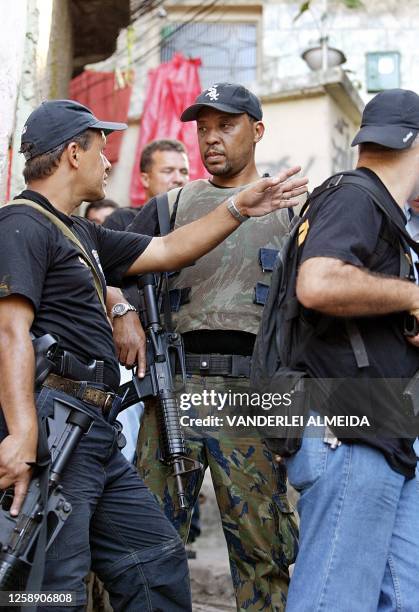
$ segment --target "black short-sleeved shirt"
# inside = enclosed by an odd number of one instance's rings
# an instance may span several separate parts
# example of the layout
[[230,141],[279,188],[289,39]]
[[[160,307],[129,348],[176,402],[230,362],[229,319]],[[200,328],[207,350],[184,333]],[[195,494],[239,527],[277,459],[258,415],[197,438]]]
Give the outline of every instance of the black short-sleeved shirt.
[[153,236],[157,236],[160,235],[160,229],[157,211],[157,197],[153,197],[141,207],[138,212],[127,227],[127,230]]
[[[56,226],[39,212],[24,205],[10,205],[0,208],[0,298],[16,293],[25,297],[33,304],[35,315],[32,330],[37,337],[48,332],[58,337],[62,348],[70,351],[85,362],[96,359],[105,361],[105,382],[115,389],[119,383],[119,368],[115,353],[111,328],[97,294],[90,268],[83,262],[78,251]],[[124,274],[137,257],[142,254],[152,239],[148,236],[108,230],[83,218],[63,214],[55,209],[46,198],[35,192],[26,189],[19,197],[31,200],[53,213],[75,233],[95,263],[106,293],[106,284],[120,286]]]
[[[313,378],[366,379],[410,379],[419,368],[419,350],[408,343],[403,335],[403,312],[389,315],[354,318],[365,344],[370,364],[367,368],[358,368],[345,326],[344,319],[336,317],[322,317],[321,330],[326,321],[326,330],[312,338],[308,344],[300,364]],[[379,236],[382,231],[383,215],[373,202],[370,196],[356,187],[346,184],[333,193],[322,196],[311,221],[302,250],[301,263],[313,257],[326,257],[335,258],[357,267],[369,267],[369,260],[375,250]],[[382,387],[377,390],[378,396],[376,402],[372,394],[367,401],[358,402],[352,394],[348,381],[348,388],[339,394],[339,400],[327,408],[336,415],[378,416],[383,426],[383,438],[371,437],[360,431],[356,431],[356,437],[378,448],[382,451],[393,468],[409,477],[413,477],[416,460],[412,447],[413,439],[383,439],[394,432],[406,430],[400,406],[400,394],[390,392],[383,398]],[[399,277],[400,263],[400,253],[398,245],[389,243],[381,259],[372,268],[373,272],[395,277]],[[366,174],[394,205],[395,212],[405,224],[404,215],[383,184],[374,173],[365,168],[358,171]],[[317,314],[312,311],[303,311],[308,319],[315,323]]]
[[107,217],[104,222],[102,226],[109,229],[120,231],[126,230],[127,227],[135,217],[139,210],[140,209],[128,208],[124,207],[116,210]]

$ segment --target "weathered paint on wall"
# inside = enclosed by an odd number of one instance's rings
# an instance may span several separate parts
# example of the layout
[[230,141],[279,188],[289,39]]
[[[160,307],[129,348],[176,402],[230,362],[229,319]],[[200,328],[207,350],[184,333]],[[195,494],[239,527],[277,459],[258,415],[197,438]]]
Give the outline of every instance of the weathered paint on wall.
[[68,0],[28,0],[26,35],[24,45],[24,54],[15,121],[15,132],[13,142],[13,157],[12,170],[11,193],[16,195],[24,186],[22,172],[24,161],[23,156],[18,154],[20,146],[20,136],[25,120],[35,107],[45,99],[66,97],[68,93],[68,83],[71,76],[72,64],[72,41],[70,13]]
[[6,194],[9,153],[9,148],[11,143],[15,125],[15,112],[23,60],[23,48],[26,29],[26,1],[17,2],[13,0],[3,0],[0,24],[0,107],[1,111],[0,130],[0,201],[4,201]]

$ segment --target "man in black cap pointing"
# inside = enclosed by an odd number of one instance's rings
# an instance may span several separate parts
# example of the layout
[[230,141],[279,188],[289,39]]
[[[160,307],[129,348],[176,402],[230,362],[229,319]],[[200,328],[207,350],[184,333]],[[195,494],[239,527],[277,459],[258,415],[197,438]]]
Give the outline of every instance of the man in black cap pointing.
[[[32,466],[37,457],[38,417],[52,417],[57,401],[72,405],[92,418],[93,425],[79,443],[64,472],[62,482],[65,497],[72,504],[72,512],[47,554],[43,590],[71,592],[75,597],[71,610],[83,610],[86,602],[84,579],[91,567],[105,583],[114,609],[126,612],[148,611],[183,612],[191,609],[189,582],[185,551],[180,538],[138,476],[119,451],[120,438],[112,416],[119,403],[115,393],[119,384],[119,371],[110,326],[104,307],[107,283],[119,286],[124,276],[181,267],[197,260],[241,225],[236,215],[262,215],[293,202],[293,196],[305,190],[305,180],[288,179],[299,170],[295,168],[275,178],[260,180],[239,195],[232,206],[226,201],[204,218],[163,238],[111,231],[71,214],[81,202],[102,199],[111,166],[105,155],[106,133],[127,128],[125,124],[101,122],[84,106],[69,100],[46,101],[29,116],[23,131],[21,151],[26,160],[24,175],[28,187],[16,200],[0,210],[0,439],[0,489],[14,486],[14,497],[10,512],[12,516],[18,515],[27,491]],[[51,372],[34,393],[34,355],[31,334],[36,338],[49,334],[57,338],[59,350],[54,356]]]
[[[287,603],[287,612],[330,612],[419,610],[419,489],[414,477],[417,459],[412,446],[418,431],[418,417],[413,418],[415,407],[403,397],[403,391],[419,368],[419,336],[411,324],[408,338],[405,333],[406,314],[419,320],[419,288],[415,285],[409,246],[403,235],[406,220],[402,211],[405,203],[419,197],[419,97],[415,92],[397,89],[381,92],[365,106],[360,129],[352,144],[359,145],[359,160],[355,172],[333,176],[313,192],[299,243],[299,268],[296,290],[299,306],[295,337],[302,332],[305,343],[297,366],[313,379],[322,379],[329,393],[325,400],[312,395],[310,407],[319,426],[307,426],[300,450],[285,460],[290,482],[301,494],[298,507],[300,518],[300,545]],[[341,427],[350,419],[357,424],[364,416],[367,420],[364,426]],[[340,379],[330,387],[330,379]]]

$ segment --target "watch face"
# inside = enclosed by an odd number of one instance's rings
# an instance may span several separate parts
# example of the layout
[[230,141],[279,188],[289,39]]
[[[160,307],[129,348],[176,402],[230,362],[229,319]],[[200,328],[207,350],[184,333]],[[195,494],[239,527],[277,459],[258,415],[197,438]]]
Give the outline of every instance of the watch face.
[[114,316],[124,314],[124,313],[126,309],[126,305],[121,303],[119,304],[115,304],[112,310],[113,310],[113,312]]

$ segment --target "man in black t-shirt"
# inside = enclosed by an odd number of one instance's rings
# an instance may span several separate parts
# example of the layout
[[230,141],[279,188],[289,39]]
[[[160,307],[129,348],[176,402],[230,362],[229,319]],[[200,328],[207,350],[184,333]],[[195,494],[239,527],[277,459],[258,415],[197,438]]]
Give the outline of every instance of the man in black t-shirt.
[[[416,457],[412,447],[415,435],[410,418],[406,416],[396,384],[390,384],[389,379],[399,379],[401,389],[419,368],[419,335],[408,339],[403,334],[404,315],[408,311],[419,319],[419,287],[400,276],[401,254],[398,235],[366,190],[349,184],[344,184],[335,190],[327,190],[314,201],[306,230],[300,233],[301,257],[296,290],[305,323],[318,324],[317,333],[310,336],[298,366],[315,379],[347,379],[318,411],[328,417],[366,416],[374,429],[359,428],[340,438],[337,426],[307,426],[300,451],[286,460],[289,480],[301,493],[298,509],[300,514],[300,547],[288,597],[287,612],[347,612],[372,610],[419,610],[419,490],[414,478]],[[419,97],[411,91],[391,90],[380,93],[365,107],[361,128],[352,144],[360,145],[357,173],[368,179],[403,227],[405,220],[402,209],[405,202],[419,195]],[[365,347],[363,358],[352,348]]]
[[[30,480],[32,463],[36,460],[38,431],[37,412],[44,417],[52,415],[56,398],[75,404],[93,418],[93,424],[72,455],[64,473],[62,482],[65,496],[72,504],[72,512],[48,553],[42,590],[75,592],[76,604],[69,609],[82,610],[86,601],[84,579],[91,566],[104,582],[115,610],[146,610],[183,611],[191,609],[186,555],[179,537],[145,486],[117,448],[118,436],[113,423],[107,420],[109,404],[119,383],[119,369],[113,345],[112,332],[103,307],[106,283],[119,286],[124,276],[182,267],[207,252],[240,226],[239,215],[258,216],[294,202],[293,197],[306,189],[302,179],[285,180],[297,172],[296,168],[277,177],[258,181],[238,195],[233,207],[225,202],[204,218],[164,238],[154,238],[123,232],[114,232],[70,214],[83,202],[103,198],[110,165],[104,153],[106,134],[116,129],[125,129],[126,125],[99,121],[88,108],[68,99],[43,102],[28,118],[22,134],[22,151],[26,160],[24,172],[27,188],[17,201],[0,209],[0,402],[1,406],[0,489],[14,486],[14,497],[10,512],[13,517],[18,515]],[[64,362],[59,372],[48,376],[34,398],[34,354],[30,332],[37,336],[52,334],[58,338],[60,348],[78,360],[83,376],[77,378]],[[73,233],[84,249],[76,247],[67,236]],[[87,367],[94,359],[98,364],[92,372]]]
[[[182,142],[174,139],[158,139],[150,142],[145,146],[141,154],[139,172],[144,191],[144,201],[147,202],[151,198],[175,188],[184,186],[189,181],[189,162],[185,148]],[[110,229],[123,230],[127,228],[141,208],[131,208],[123,207],[115,211],[106,219],[104,226]]]

